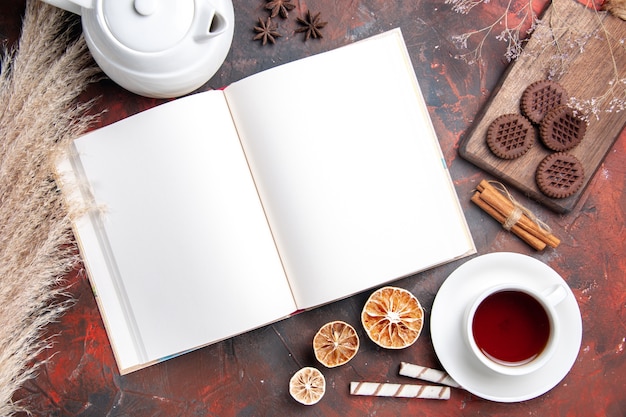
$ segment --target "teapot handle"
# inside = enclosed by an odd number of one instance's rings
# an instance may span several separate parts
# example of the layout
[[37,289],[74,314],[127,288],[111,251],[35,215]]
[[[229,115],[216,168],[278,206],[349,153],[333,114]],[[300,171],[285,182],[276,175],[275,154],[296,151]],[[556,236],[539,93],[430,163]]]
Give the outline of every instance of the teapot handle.
[[70,12],[80,15],[82,14],[82,8],[93,8],[94,0],[41,0],[44,2],[54,6],[58,7]]
[[224,15],[217,10],[211,3],[204,1],[203,6],[198,14],[197,34],[193,37],[197,41],[204,41],[224,33],[232,23],[228,21]]

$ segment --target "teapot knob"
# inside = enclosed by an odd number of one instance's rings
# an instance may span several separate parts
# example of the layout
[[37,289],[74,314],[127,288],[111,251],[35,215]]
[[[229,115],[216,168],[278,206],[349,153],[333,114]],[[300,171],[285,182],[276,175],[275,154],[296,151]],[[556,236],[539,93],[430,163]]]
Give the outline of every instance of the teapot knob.
[[229,27],[231,23],[208,1],[204,1],[203,6],[199,13],[198,30],[194,38],[197,41],[204,41],[224,33]]
[[134,0],[134,7],[136,12],[143,16],[149,16],[156,12],[158,8],[159,4],[159,0]]

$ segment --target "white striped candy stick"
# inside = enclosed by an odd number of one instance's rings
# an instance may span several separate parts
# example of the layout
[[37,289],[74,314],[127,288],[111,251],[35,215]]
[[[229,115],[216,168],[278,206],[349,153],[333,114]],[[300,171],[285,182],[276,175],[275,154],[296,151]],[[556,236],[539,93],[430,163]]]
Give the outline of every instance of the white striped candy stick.
[[350,387],[350,394],[355,395],[389,397],[432,399],[446,400],[450,398],[450,388],[441,386],[418,385],[386,383],[366,382],[351,382]]

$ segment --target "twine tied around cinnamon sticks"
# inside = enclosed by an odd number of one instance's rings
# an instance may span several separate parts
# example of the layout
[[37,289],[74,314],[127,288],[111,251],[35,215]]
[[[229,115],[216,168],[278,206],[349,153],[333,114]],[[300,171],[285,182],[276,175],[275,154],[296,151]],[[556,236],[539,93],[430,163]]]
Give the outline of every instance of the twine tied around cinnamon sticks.
[[[536,217],[532,211],[525,207],[517,201],[501,183],[482,180],[476,188],[476,191],[470,200],[478,205],[481,209],[495,219],[502,225],[504,229],[513,233],[536,250],[543,250],[547,246],[555,248],[560,244],[560,240],[552,234],[551,230],[548,225]],[[496,189],[493,184],[498,185]]]

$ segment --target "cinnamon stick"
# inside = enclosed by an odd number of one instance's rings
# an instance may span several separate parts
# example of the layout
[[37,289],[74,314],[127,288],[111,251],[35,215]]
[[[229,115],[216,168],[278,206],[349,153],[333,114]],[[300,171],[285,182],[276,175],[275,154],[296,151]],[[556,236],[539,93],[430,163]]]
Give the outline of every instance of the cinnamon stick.
[[[513,204],[502,196],[498,191],[486,187],[481,193],[480,198],[504,216],[505,220],[513,212],[514,208]],[[522,215],[519,219],[516,224],[518,226],[537,238],[543,241],[548,245],[555,248],[558,243],[554,241],[551,236],[525,215]]]
[[[510,231],[536,250],[540,251],[546,248],[546,243],[529,233],[517,225],[511,227]],[[471,201],[478,205],[480,208],[496,220],[502,225],[506,220],[506,217],[500,213],[483,200],[481,198],[481,192],[478,191],[472,196]]]
[[[508,198],[503,195],[494,187],[486,181],[482,180],[477,188],[481,193],[481,199],[483,200],[495,209],[507,219],[511,214],[515,208],[514,203]],[[523,214],[516,224],[537,238],[543,241],[549,246],[555,248],[560,244],[560,240],[555,236],[542,228],[535,222],[528,217],[527,215]]]

